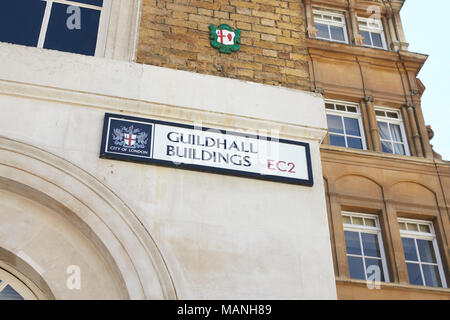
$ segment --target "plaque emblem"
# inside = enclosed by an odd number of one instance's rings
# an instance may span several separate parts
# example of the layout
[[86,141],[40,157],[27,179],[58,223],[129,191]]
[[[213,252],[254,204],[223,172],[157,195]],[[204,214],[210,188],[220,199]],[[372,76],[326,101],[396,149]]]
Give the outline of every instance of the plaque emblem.
[[238,29],[233,30],[229,25],[225,24],[220,24],[217,28],[213,25],[209,25],[210,33],[211,46],[219,50],[219,52],[224,53],[230,54],[239,50],[240,48],[240,30]]
[[113,140],[115,145],[118,146],[123,147],[140,149],[144,149],[147,143],[148,137],[148,133],[144,132],[139,128],[135,128],[132,124],[130,127],[122,126],[113,130]]

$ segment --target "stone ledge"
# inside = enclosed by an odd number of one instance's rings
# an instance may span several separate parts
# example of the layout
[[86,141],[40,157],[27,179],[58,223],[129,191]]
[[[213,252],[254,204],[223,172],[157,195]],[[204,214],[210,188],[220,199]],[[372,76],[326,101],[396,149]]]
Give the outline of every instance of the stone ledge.
[[435,160],[421,157],[410,156],[396,155],[368,150],[360,150],[329,145],[323,144],[320,146],[321,150],[322,150],[345,154],[360,155],[366,157],[377,157],[381,159],[397,160],[401,161],[405,161],[413,163],[427,164],[434,165],[434,163],[441,165],[449,165],[450,167],[450,162],[446,161]]
[[[366,296],[362,296],[358,299],[391,299],[382,297],[386,294],[382,292],[381,297],[375,297],[377,296],[376,292],[384,291],[388,290],[393,292],[395,295],[399,295],[394,299],[422,299],[427,298],[424,296],[430,296],[429,299],[437,299],[437,296],[441,297],[441,299],[446,299],[450,300],[450,289],[446,288],[439,288],[419,286],[407,284],[394,283],[380,282],[380,289],[369,289],[367,286],[367,281],[343,278],[336,278],[336,282],[338,289],[338,299],[342,299],[342,297],[339,297],[339,286],[350,286],[364,289],[366,291]],[[405,292],[409,292],[408,296],[402,297],[402,293],[398,291]],[[414,298],[415,295],[418,298]]]

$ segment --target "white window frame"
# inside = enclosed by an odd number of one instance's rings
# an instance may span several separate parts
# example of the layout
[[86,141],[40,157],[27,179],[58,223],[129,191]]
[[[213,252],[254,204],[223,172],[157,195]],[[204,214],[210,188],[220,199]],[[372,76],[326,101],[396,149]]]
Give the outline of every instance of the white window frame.
[[[405,223],[405,224],[409,223],[421,225],[426,225],[430,228],[430,233],[422,232],[421,231],[405,230],[400,229],[400,234],[402,238],[408,238],[424,240],[433,242],[432,243],[441,280],[442,287],[447,289],[447,284],[440,255],[433,224],[431,221],[413,219],[405,218],[398,218],[398,223]],[[416,241],[415,243],[416,253],[419,261],[410,261],[405,258],[405,262],[411,262],[409,263],[419,264],[420,268],[421,275],[424,286],[426,286],[422,266],[423,264],[427,265],[431,265],[435,266],[437,264],[425,262],[422,262],[420,256]]]
[[[314,23],[318,23],[327,25],[329,30],[330,38],[330,39],[322,38],[316,36],[316,39],[324,40],[333,42],[344,43],[348,44],[349,42],[348,36],[347,32],[346,19],[344,14],[321,10],[314,9],[313,12]],[[333,39],[331,39],[331,37],[330,25],[343,28],[344,38],[346,40],[342,41]],[[325,15],[333,17],[337,17],[342,19],[342,22],[335,21],[316,17],[316,15]]]
[[[381,34],[380,35],[382,43],[382,48],[373,45],[373,41],[374,40],[370,39],[371,45],[363,44],[364,46],[373,48],[378,49],[382,49],[387,50],[387,46],[385,34],[383,26],[382,21],[380,20],[369,18],[357,17],[358,21],[359,29],[370,33],[371,38],[373,33]],[[361,25],[360,22],[364,22],[367,24],[365,25]]]
[[72,5],[78,7],[98,10],[101,12],[100,17],[95,54],[94,56],[101,57],[105,56],[106,43],[108,31],[108,27],[110,18],[111,6],[112,0],[103,0],[103,7],[94,6],[94,5],[87,4],[64,0],[41,0],[46,2],[46,5],[40,32],[37,48],[44,48],[45,39],[50,19],[51,12],[53,3],[59,3],[67,5]]
[[[407,156],[411,156],[406,133],[404,126],[404,123],[401,112],[399,110],[390,108],[382,107],[378,107],[378,106],[374,108],[376,113],[377,110],[381,111],[395,113],[398,115],[398,118],[393,118],[376,115],[377,127],[379,121],[384,122],[395,124],[399,125],[400,127],[403,143],[405,150],[405,155]],[[393,141],[392,136],[391,136],[391,140],[386,140],[381,138],[381,134],[379,134],[380,140],[381,141],[386,141],[391,143],[393,148],[394,139]],[[398,155],[400,154],[392,153],[394,155]],[[391,135],[391,133],[389,129],[389,134]],[[400,142],[396,142],[394,143],[398,143]],[[395,150],[394,148],[392,149]],[[386,153],[389,154],[391,153]]]
[[[326,114],[328,114],[343,117],[353,118],[358,120],[359,127],[361,135],[360,137],[345,134],[333,133],[328,133],[330,134],[342,136],[347,137],[347,136],[357,138],[361,138],[362,142],[363,150],[367,150],[366,140],[364,128],[362,118],[360,104],[348,102],[336,100],[325,100],[325,105],[328,103],[337,105],[337,104],[346,106],[346,107],[350,106],[351,107],[356,107],[357,113],[350,112],[346,111],[335,110],[327,109],[325,106]],[[346,140],[345,138],[346,148],[349,148]],[[345,129],[345,125],[343,122],[343,126]],[[359,148],[354,150],[360,150]]]
[[[382,282],[390,282],[389,277],[386,258],[382,238],[381,227],[379,221],[378,215],[365,214],[345,211],[341,211],[341,216],[350,216],[350,218],[355,217],[368,219],[375,220],[375,227],[365,225],[361,225],[349,224],[343,222],[344,231],[350,231],[352,232],[376,234],[377,235],[378,245],[380,249],[380,254],[382,269],[383,267],[384,281]],[[348,254],[346,251],[346,256],[362,257],[363,262],[364,267],[366,280],[367,280],[366,265],[365,260],[366,256],[364,254],[362,241],[361,236],[359,236],[360,244],[362,252],[361,251],[361,256],[352,254]],[[367,257],[373,259],[375,257]]]

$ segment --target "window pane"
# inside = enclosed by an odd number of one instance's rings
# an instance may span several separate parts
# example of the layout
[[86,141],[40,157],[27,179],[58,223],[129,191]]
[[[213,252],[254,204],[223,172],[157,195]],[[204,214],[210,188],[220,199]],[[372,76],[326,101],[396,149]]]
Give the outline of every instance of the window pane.
[[342,216],[343,222],[345,224],[351,224],[351,221],[349,216]]
[[348,106],[347,109],[348,112],[357,113],[357,108],[352,106]]
[[363,149],[362,140],[360,139],[349,137],[347,139],[348,146],[349,148],[360,149],[362,150]]
[[365,218],[364,221],[365,221],[365,225],[368,226],[372,227],[376,227],[376,223],[375,219],[371,219]]
[[386,140],[391,140],[391,137],[389,131],[388,124],[384,122],[378,122],[378,126],[381,139]]
[[386,153],[391,153],[392,155],[393,151],[392,143],[384,141],[381,141],[382,147],[382,151]]
[[401,125],[393,124],[389,124],[392,136],[393,141],[399,142],[403,142],[400,126]]
[[418,225],[414,223],[407,223],[408,230],[411,231],[418,231]]
[[346,111],[346,107],[343,105],[336,105],[336,109],[340,111]]
[[68,5],[57,3],[53,3],[46,39],[44,44],[44,48],[89,55],[95,55],[95,51],[97,39],[100,16],[100,11],[84,8],[80,8],[81,12],[81,29],[68,29],[67,22],[74,13],[70,10],[67,14]]
[[406,153],[405,148],[403,144],[394,143],[394,153],[397,154],[402,155],[406,155]]
[[342,27],[330,26],[331,35],[331,39],[339,41],[345,41],[344,32],[343,28]]
[[423,285],[422,277],[421,276],[419,264],[407,263],[407,267],[410,284],[419,285]]
[[374,47],[383,48],[382,39],[381,40],[381,35],[377,33],[372,33],[371,32],[373,45]]
[[437,263],[433,245],[431,241],[417,239],[417,244],[419,252],[421,262],[424,262]]
[[362,258],[348,256],[348,260],[350,277],[354,279],[358,279],[365,280],[365,272]]
[[366,31],[361,30],[360,32],[363,37],[364,37],[363,44],[366,45],[371,46],[372,44],[371,45],[370,33]]
[[4,0],[0,2],[0,41],[5,42],[29,46],[37,46],[45,9],[46,5],[46,1],[32,0],[22,0],[4,1]]
[[357,119],[344,117],[345,128],[346,134],[354,136],[361,136],[359,125],[359,123]]
[[397,113],[393,112],[387,112],[387,116],[391,118],[398,119],[399,117]]
[[330,132],[344,134],[344,130],[341,117],[339,116],[331,115],[327,115],[328,125],[328,127]]
[[361,255],[361,249],[360,244],[359,235],[357,232],[345,231],[345,236],[346,244],[347,254],[352,254]]
[[317,37],[320,38],[330,39],[330,37],[328,27],[327,25],[316,23],[315,26],[316,27],[318,31],[317,33]]
[[422,265],[425,281],[425,285],[428,286],[436,287],[440,287],[442,286],[439,273],[438,268],[437,266],[429,265]]
[[404,222],[400,222],[402,223],[399,223],[400,230],[406,230],[406,224]]
[[405,255],[405,260],[412,261],[418,261],[418,259],[416,250],[415,243],[414,239],[410,238],[402,238],[402,242]]
[[[377,259],[365,259],[367,271],[366,272],[368,279],[371,275],[372,280],[380,281],[384,281],[384,275],[381,260]],[[376,277],[379,276],[379,278]],[[373,273],[376,272],[375,274]]]
[[88,4],[98,6],[103,6],[103,0],[73,0],[71,1],[81,3]]
[[362,225],[360,226],[364,225],[363,220],[363,218],[359,217],[352,217],[353,224],[358,225]]
[[7,285],[0,294],[0,300],[24,300],[22,296],[18,293],[9,285]]
[[344,136],[330,135],[330,144],[334,146],[337,146],[346,147],[345,140]]
[[328,103],[325,104],[326,109],[330,109],[334,110],[335,106],[334,108],[334,104]]
[[361,234],[363,244],[364,256],[380,257],[380,249],[378,243],[377,235],[374,234],[362,233]]
[[427,225],[419,225],[420,231],[423,232],[427,233],[431,233],[430,227]]

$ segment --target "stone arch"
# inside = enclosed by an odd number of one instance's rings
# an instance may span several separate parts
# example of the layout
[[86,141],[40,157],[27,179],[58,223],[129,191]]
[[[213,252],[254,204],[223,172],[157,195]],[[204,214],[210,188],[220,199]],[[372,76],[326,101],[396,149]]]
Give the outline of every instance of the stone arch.
[[[10,274],[24,284],[33,294],[35,299],[46,300],[54,300],[55,298],[48,285],[39,273],[29,264],[24,260],[18,256],[11,252],[0,247],[0,271],[6,272]],[[4,280],[1,275],[0,274],[0,279]]]
[[[59,239],[71,250],[74,257],[81,257],[85,254],[95,256],[96,268],[92,267],[90,281],[115,281],[114,298],[127,299],[176,299],[177,295],[171,276],[163,258],[154,240],[130,208],[113,192],[93,176],[70,162],[48,152],[24,143],[0,136],[0,197],[7,200],[2,204],[9,210],[15,210],[17,218],[10,214],[8,225],[0,223],[0,247],[12,253],[6,263],[12,264],[19,257],[30,265],[37,268],[40,276],[50,289],[55,298],[65,298],[64,284],[55,280],[45,269],[52,267],[51,252],[44,252],[44,256],[33,256],[32,242],[37,251],[46,247],[37,241],[27,241],[24,237],[22,245],[7,240],[15,235],[7,235],[14,230],[22,235],[26,231],[43,241]],[[101,296],[92,288],[86,291],[87,296],[74,298],[111,298]],[[37,220],[29,212],[30,207],[48,220]],[[54,219],[57,225],[64,229],[58,231],[48,219]],[[81,253],[77,251],[77,245],[87,249]],[[105,274],[99,273],[97,269],[105,266]],[[42,230],[36,230],[36,221],[41,224]],[[0,204],[0,216],[3,211]]]
[[359,175],[353,174],[347,174],[349,175],[344,175],[336,179],[334,188],[336,192],[342,195],[350,196],[367,198],[371,198],[377,200],[383,200],[382,186],[372,179],[366,176]]
[[436,198],[436,194],[433,190],[426,186],[420,183],[413,181],[398,181],[391,185],[387,190],[387,197],[392,200],[409,204],[415,204],[433,206],[437,206]]

